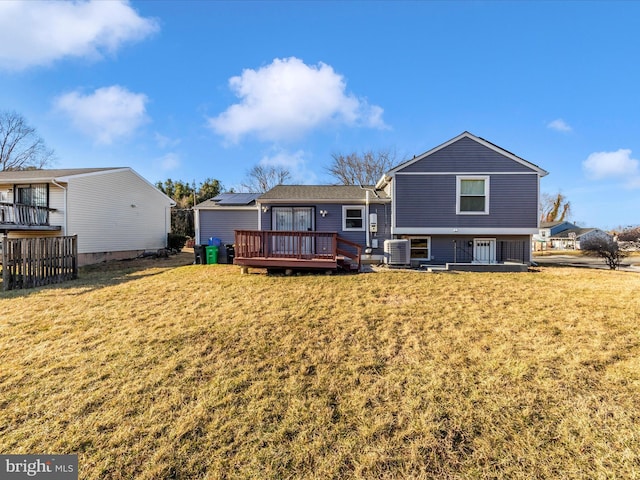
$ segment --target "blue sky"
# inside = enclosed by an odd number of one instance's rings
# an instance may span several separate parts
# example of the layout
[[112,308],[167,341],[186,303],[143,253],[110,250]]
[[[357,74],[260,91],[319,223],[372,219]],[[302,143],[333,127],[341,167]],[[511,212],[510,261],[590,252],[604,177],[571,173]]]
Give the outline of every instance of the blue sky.
[[565,194],[573,204],[573,219],[583,225],[610,228],[640,223],[640,61],[639,2],[470,2],[450,2],[174,1],[22,2],[0,1],[0,109],[19,111],[57,153],[56,167],[130,166],[152,182],[168,179],[200,182],[209,177],[219,179],[225,187],[237,189],[251,167],[261,164],[286,166],[297,183],[331,183],[326,171],[333,154],[385,150],[394,151],[399,161],[422,153],[468,130],[551,172],[542,181],[542,192]]

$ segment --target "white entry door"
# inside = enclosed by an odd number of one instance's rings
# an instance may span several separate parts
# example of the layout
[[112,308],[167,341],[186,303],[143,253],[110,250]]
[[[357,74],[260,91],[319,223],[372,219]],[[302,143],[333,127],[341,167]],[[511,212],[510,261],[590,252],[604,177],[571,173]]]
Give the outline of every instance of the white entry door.
[[474,241],[474,250],[473,255],[474,259],[474,263],[496,263],[496,240],[491,238],[475,238]]

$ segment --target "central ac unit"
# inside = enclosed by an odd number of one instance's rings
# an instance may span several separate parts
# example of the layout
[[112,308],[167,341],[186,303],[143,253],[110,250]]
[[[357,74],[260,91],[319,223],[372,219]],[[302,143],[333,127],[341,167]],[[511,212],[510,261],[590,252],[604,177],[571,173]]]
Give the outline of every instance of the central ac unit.
[[410,241],[406,239],[402,239],[400,240],[384,240],[384,261],[389,265],[410,265]]

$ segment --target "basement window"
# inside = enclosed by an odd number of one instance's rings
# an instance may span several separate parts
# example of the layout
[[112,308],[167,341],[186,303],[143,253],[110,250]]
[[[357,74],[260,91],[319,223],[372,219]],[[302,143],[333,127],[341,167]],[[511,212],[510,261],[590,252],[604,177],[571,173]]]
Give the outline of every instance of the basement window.
[[403,236],[402,238],[410,240],[410,256],[412,260],[430,260],[430,247],[431,237],[421,237]]

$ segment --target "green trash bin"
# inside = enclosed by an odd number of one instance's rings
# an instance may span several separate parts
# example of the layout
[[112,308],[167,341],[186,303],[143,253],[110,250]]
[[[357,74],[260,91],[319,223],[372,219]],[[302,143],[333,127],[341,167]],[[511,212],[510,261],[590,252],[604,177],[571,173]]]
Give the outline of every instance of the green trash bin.
[[218,262],[218,255],[219,247],[217,246],[206,246],[206,264],[217,264]]

